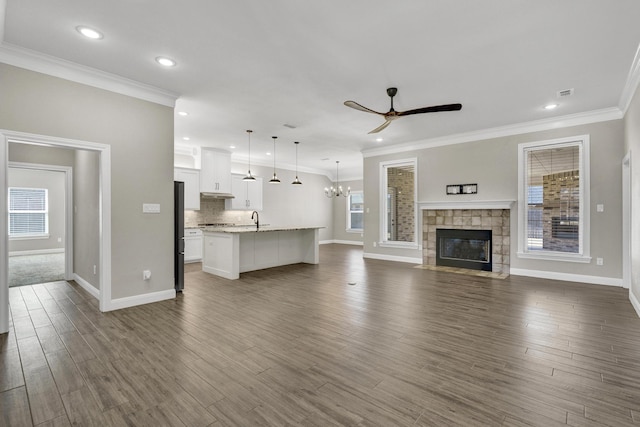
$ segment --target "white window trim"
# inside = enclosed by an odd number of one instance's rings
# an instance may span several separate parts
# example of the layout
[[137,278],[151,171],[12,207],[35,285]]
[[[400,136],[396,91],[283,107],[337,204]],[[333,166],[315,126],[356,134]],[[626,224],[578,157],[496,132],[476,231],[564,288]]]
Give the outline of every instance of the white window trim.
[[[580,135],[578,136],[519,144],[518,149],[518,246],[517,255],[520,258],[583,263],[591,263],[590,248],[590,142],[589,135]],[[580,180],[580,187],[579,192],[581,221],[579,227],[579,236],[580,248],[578,254],[550,251],[527,251],[526,246],[527,202],[526,173],[527,169],[525,152],[532,148],[571,146],[575,145],[578,143],[581,153],[579,160]]]
[[357,213],[359,212],[363,214],[363,221],[364,219],[364,210],[360,211],[352,211],[350,208],[351,204],[350,203],[351,197],[355,194],[363,194],[363,191],[351,191],[350,195],[347,197],[346,210],[346,232],[353,233],[361,233],[364,231],[364,227],[360,228],[351,228],[351,213]]
[[[418,161],[416,157],[412,158],[400,159],[380,162],[379,166],[380,182],[379,196],[380,210],[380,220],[379,239],[378,246],[382,247],[412,249],[421,249],[419,237],[419,228],[418,214],[419,210],[417,198],[418,190]],[[414,242],[386,241],[387,220],[385,212],[386,212],[387,177],[386,169],[390,167],[399,166],[404,166],[412,163],[414,170],[414,188],[413,192],[414,202]]]
[[33,234],[17,236],[9,236],[9,240],[13,241],[28,240],[44,240],[49,238],[51,234],[47,233],[43,233],[41,234]]

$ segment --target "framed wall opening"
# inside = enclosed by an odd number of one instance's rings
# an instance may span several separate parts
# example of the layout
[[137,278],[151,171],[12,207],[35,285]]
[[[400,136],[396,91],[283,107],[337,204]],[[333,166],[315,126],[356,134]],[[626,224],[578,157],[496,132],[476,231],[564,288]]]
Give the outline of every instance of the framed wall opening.
[[8,192],[7,188],[8,184],[7,176],[9,167],[8,150],[9,143],[25,144],[92,151],[99,153],[99,231],[100,287],[98,295],[100,311],[111,311],[111,163],[110,145],[83,141],[4,130],[0,130],[0,164],[2,168],[0,172],[0,208],[3,213],[0,217],[0,226],[4,231],[3,236],[0,240],[0,286],[0,333],[8,332],[9,326],[8,267],[8,221],[7,208]]

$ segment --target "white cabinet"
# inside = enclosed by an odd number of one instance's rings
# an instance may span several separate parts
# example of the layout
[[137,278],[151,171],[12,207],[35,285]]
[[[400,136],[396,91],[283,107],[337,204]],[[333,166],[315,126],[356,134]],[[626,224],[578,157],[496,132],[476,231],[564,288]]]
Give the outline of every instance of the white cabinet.
[[257,177],[254,182],[243,181],[244,175],[233,174],[231,180],[231,191],[235,198],[225,200],[225,208],[228,210],[240,210],[261,211],[263,204],[262,200],[263,186],[263,179]]
[[257,231],[241,230],[230,232],[204,232],[204,244],[203,271],[233,280],[239,278],[240,273],[250,271],[303,262],[313,264],[319,264],[319,232],[317,228],[306,228],[304,229],[278,229]]
[[195,262],[200,262],[203,257],[203,234],[202,230],[198,229],[184,229],[184,263]]
[[200,210],[200,171],[195,169],[181,168],[174,168],[174,181],[179,181],[184,182],[184,210]]
[[231,155],[228,151],[214,149],[207,147],[201,147],[201,158],[202,162],[200,176],[200,192],[214,194],[231,194]]

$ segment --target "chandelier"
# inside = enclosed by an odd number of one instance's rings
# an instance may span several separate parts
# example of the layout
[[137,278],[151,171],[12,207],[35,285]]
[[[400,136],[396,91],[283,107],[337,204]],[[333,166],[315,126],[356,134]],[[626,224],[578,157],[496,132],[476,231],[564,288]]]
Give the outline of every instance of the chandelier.
[[339,183],[339,173],[338,169],[339,165],[339,161],[336,161],[336,186],[331,186],[330,188],[326,187],[324,188],[325,196],[329,198],[344,196],[342,197],[348,197],[350,193],[350,187],[347,188],[345,192],[342,187]]

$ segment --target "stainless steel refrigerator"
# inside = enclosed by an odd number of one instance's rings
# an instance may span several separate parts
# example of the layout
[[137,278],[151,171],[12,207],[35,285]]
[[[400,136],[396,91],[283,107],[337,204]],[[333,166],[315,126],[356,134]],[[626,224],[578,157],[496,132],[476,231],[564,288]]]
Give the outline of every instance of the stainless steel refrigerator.
[[174,181],[174,216],[175,220],[174,227],[174,264],[175,290],[178,292],[182,292],[184,288],[184,251],[185,247],[184,236],[184,182]]

